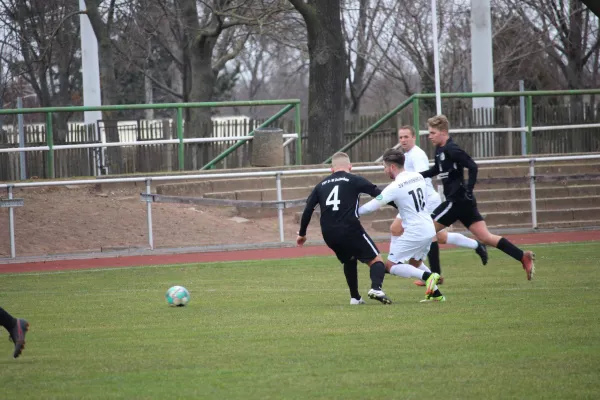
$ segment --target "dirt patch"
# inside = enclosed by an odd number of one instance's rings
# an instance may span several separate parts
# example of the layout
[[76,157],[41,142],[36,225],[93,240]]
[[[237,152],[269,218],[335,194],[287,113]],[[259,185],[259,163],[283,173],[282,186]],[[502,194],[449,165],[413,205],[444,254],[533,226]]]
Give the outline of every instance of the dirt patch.
[[[123,188],[101,192],[94,186],[70,186],[61,187],[15,189],[14,198],[24,198],[25,206],[15,209],[15,239],[17,256],[26,256],[70,253],[128,248],[133,247],[148,248],[148,236],[146,204],[139,200],[140,188]],[[277,217],[244,220],[238,218],[234,208],[197,206],[154,203],[152,207],[154,242],[155,247],[177,247],[274,242],[280,241]],[[0,209],[0,257],[8,257],[10,253],[8,209]],[[291,213],[284,216],[285,241],[294,240],[298,227]],[[322,240],[317,219],[313,219],[308,235],[315,240]],[[7,195],[3,192],[0,197]]]

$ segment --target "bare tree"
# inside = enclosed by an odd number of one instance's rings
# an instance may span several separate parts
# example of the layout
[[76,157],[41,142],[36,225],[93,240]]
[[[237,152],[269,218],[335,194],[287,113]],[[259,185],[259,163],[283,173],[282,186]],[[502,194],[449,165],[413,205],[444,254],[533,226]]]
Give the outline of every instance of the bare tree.
[[581,0],[526,0],[522,1],[508,0],[510,5],[518,12],[521,17],[542,41],[549,56],[559,68],[565,79],[568,89],[579,89],[585,87],[585,69],[587,64],[592,61],[592,57],[600,46],[598,17],[594,16]]
[[[78,13],[76,4],[65,0],[32,1],[16,0],[0,0],[0,17],[9,33],[5,40],[19,58],[3,59],[12,64],[10,68],[14,69],[25,78],[35,92],[42,106],[70,105],[80,81],[75,75],[79,67],[77,52],[79,45],[78,35],[79,30],[72,17]],[[71,115],[64,113],[55,113],[53,117],[56,142],[63,142],[67,134],[67,121]]]
[[[345,0],[342,15],[343,21],[342,25],[346,42],[348,71],[348,85],[349,89],[348,108],[351,115],[358,116],[361,110],[361,101],[371,83],[380,69],[385,55],[391,48],[392,41],[382,42],[382,34],[391,21],[392,11],[388,8],[383,0]],[[381,51],[375,52],[374,49],[378,44],[382,46]]]

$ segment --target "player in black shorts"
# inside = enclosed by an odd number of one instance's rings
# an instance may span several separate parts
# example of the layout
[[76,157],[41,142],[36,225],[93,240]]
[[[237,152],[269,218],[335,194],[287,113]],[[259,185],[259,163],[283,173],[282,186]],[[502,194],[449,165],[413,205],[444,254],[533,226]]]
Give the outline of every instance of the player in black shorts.
[[358,290],[357,265],[357,260],[369,265],[372,284],[367,296],[386,304],[391,304],[391,301],[381,289],[386,271],[383,261],[375,244],[363,228],[359,220],[358,208],[360,194],[365,193],[373,197],[377,196],[382,192],[379,188],[364,178],[350,173],[351,165],[348,155],[344,153],[335,153],[332,158],[332,174],[316,185],[309,197],[303,213],[297,239],[298,246],[302,246],[306,241],[306,231],[316,205],[320,206],[321,215],[320,220],[322,235],[328,247],[334,251],[338,259],[344,266],[344,272],[350,290],[351,298],[350,304],[365,304]]
[[[449,126],[447,118],[442,114],[428,119],[429,139],[436,147],[435,161],[433,167],[420,173],[427,179],[439,175],[442,181],[446,200],[433,211],[432,215],[437,231],[444,229],[458,220],[474,234],[478,240],[486,245],[496,247],[521,263],[527,275],[527,279],[531,280],[535,272],[534,263],[534,253],[530,251],[523,251],[504,238],[490,233],[483,218],[479,213],[473,191],[476,182],[478,169],[477,165],[468,154],[457,145],[448,134]],[[464,183],[464,168],[468,168],[468,183]]]

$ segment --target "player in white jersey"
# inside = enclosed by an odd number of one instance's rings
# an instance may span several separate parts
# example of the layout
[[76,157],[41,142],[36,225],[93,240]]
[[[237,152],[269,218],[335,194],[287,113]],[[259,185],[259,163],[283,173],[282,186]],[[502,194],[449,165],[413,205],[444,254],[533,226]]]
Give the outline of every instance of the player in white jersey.
[[[438,232],[431,245],[428,257],[431,270],[441,275],[441,267],[439,259],[439,247],[438,242],[442,244],[449,243],[460,247],[464,247],[474,249],[481,259],[484,266],[488,260],[487,251],[485,245],[477,241],[458,233],[450,233],[445,230]],[[429,169],[429,161],[427,155],[421,148],[416,145],[417,136],[412,126],[407,125],[400,128],[398,132],[399,143],[405,155],[405,171],[421,172]],[[434,187],[430,178],[426,178],[427,211],[431,214],[441,203],[441,199]],[[397,240],[402,233],[402,225],[400,213],[391,226],[392,241]],[[415,284],[422,286],[423,281],[416,281]],[[439,282],[442,283],[443,279]]]
[[391,243],[386,268],[390,274],[408,278],[416,278],[425,282],[426,290],[426,301],[445,301],[445,297],[440,292],[436,286],[441,276],[437,273],[432,273],[423,261],[429,252],[432,238],[436,235],[434,223],[427,209],[426,184],[425,179],[417,172],[409,172],[404,169],[405,158],[402,152],[396,149],[387,149],[383,156],[385,172],[394,182],[387,186],[379,196],[359,208],[359,215],[370,213],[393,201],[399,210],[404,231],[402,235]]

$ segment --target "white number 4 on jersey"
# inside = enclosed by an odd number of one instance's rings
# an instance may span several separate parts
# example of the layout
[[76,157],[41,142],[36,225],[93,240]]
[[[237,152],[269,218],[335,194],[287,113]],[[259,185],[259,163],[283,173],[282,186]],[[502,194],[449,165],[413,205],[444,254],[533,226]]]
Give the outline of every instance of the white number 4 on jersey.
[[336,185],[332,190],[328,196],[326,200],[326,205],[328,206],[333,205],[332,210],[334,211],[338,211],[339,209],[339,205],[341,202],[338,198],[339,185]]

